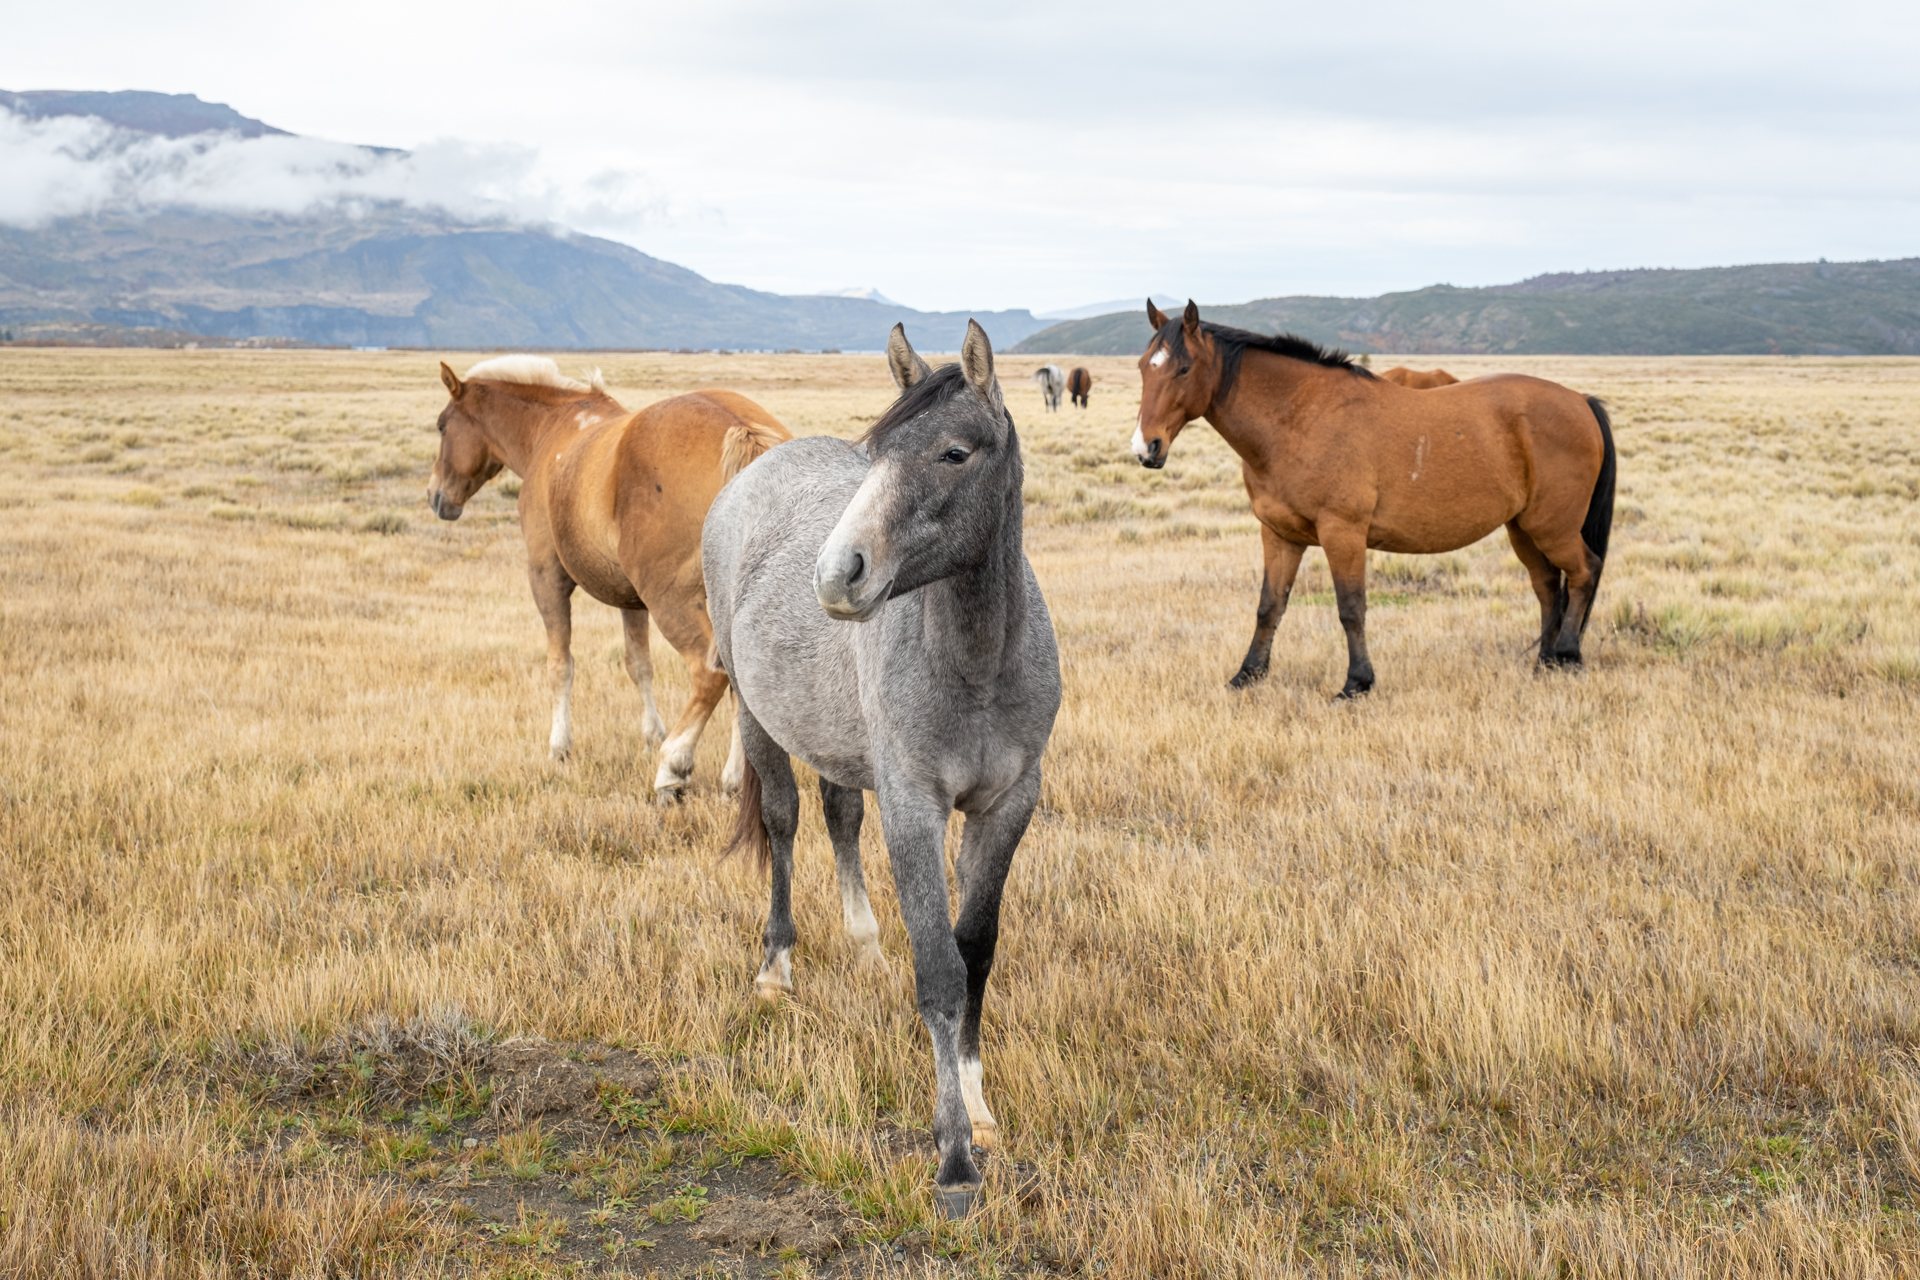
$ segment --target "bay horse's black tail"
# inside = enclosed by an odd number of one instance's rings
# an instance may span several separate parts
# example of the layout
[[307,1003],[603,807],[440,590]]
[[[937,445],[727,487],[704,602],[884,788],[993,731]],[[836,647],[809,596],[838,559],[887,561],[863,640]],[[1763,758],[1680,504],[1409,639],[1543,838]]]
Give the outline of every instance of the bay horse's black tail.
[[[1604,567],[1614,514],[1617,462],[1617,455],[1609,418],[1603,402],[1597,397],[1589,396],[1587,401],[1600,429],[1603,445],[1603,460],[1582,529],[1583,541]],[[1582,633],[1592,614],[1592,599],[1597,597],[1600,573],[1596,570],[1586,618],[1582,619]]]
[[756,869],[763,874],[769,873],[771,864],[771,844],[763,819],[761,781],[749,757],[744,762],[737,816],[727,845],[721,856],[723,860],[737,852],[750,851],[753,855]]

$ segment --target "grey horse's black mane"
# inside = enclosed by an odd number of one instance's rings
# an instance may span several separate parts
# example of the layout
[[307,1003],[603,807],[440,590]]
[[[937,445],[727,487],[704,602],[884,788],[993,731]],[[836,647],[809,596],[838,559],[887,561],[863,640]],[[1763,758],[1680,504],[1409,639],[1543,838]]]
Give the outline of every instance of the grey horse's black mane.
[[[891,432],[922,414],[942,406],[967,388],[962,368],[958,363],[948,363],[937,368],[905,391],[868,429],[858,442],[872,449],[881,445]],[[1006,418],[1010,429],[1013,423],[1009,413]]]
[[[1359,377],[1373,379],[1371,371],[1354,363],[1353,357],[1344,350],[1326,347],[1290,333],[1266,335],[1201,320],[1200,328],[1213,339],[1220,363],[1219,379],[1214,393],[1216,400],[1224,400],[1234,385],[1244,353],[1250,349],[1264,351],[1328,368],[1343,369]],[[1174,316],[1157,334],[1176,361],[1185,366],[1189,359],[1184,339],[1183,320]]]

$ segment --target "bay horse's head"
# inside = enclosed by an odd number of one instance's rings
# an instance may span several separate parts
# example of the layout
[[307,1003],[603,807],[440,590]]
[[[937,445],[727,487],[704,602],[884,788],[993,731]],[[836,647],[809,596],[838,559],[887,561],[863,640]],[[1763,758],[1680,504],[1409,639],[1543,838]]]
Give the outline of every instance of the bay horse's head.
[[1017,435],[995,376],[990,340],[978,324],[970,320],[958,363],[933,370],[913,350],[898,323],[890,335],[887,352],[891,371],[903,393],[863,437],[871,461],[866,477],[823,546],[815,566],[816,596],[829,615],[840,620],[865,621],[886,601],[984,562],[1010,513],[1019,518],[1022,472]]
[[463,382],[445,362],[440,363],[441,378],[451,398],[437,420],[441,443],[431,475],[427,495],[430,507],[442,520],[457,520],[471,497],[505,466],[505,461],[470,410],[470,383]]
[[1215,341],[1202,327],[1197,306],[1190,298],[1180,321],[1170,321],[1149,298],[1146,309],[1155,333],[1139,362],[1142,378],[1142,399],[1138,425],[1131,443],[1132,451],[1145,467],[1156,469],[1165,466],[1173,441],[1187,423],[1205,415],[1211,407],[1221,373]]

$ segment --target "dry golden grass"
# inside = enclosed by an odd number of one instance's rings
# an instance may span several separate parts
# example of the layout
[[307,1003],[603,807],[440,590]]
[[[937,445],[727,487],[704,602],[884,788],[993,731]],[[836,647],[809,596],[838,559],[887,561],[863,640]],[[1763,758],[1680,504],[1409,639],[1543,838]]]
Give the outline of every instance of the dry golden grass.
[[[392,1136],[276,1146],[262,1136],[294,1122],[235,1064],[302,1060],[393,1021],[622,1046],[706,1064],[672,1086],[677,1121],[731,1151],[766,1152],[849,1199],[881,1239],[929,1227],[950,1271],[1107,1274],[1902,1275],[1920,1265],[1920,361],[1550,359],[1508,363],[1610,399],[1623,458],[1616,540],[1581,676],[1536,675],[1527,652],[1538,612],[1501,537],[1447,557],[1376,559],[1371,639],[1381,687],[1359,706],[1331,705],[1344,660],[1323,560],[1313,552],[1264,686],[1227,691],[1251,628],[1258,549],[1231,453],[1202,425],[1183,434],[1165,472],[1142,472],[1125,453],[1136,402],[1130,361],[1097,360],[1092,411],[1043,415],[1026,359],[1001,362],[1028,454],[1029,550],[1056,618],[1067,685],[1041,809],[1014,869],[987,1014],[986,1085],[1006,1135],[982,1213],[959,1227],[931,1223],[925,1158],[874,1136],[927,1125],[932,1081],[876,821],[867,863],[893,976],[862,971],[842,947],[829,853],[811,801],[797,858],[798,998],[769,1012],[751,998],[765,890],[743,867],[713,865],[730,809],[713,793],[726,735],[710,734],[688,802],[659,809],[612,611],[578,605],[575,761],[548,765],[542,648],[509,499],[493,491],[443,526],[420,503],[441,396],[431,356],[11,351],[0,355],[0,1272],[147,1276],[541,1270],[538,1250],[466,1252],[453,1225],[371,1176],[409,1158]],[[704,384],[737,387],[802,431],[853,434],[891,399],[879,357],[652,357],[601,360],[628,405]],[[664,703],[685,696],[661,645]]]

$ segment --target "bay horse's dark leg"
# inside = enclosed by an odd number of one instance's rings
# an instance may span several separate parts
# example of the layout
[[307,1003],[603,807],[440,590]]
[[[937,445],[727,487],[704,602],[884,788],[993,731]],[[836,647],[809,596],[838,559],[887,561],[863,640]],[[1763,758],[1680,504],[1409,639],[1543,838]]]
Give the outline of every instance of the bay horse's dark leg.
[[1580,642],[1599,578],[1601,562],[1585,544],[1578,527],[1550,535],[1542,531],[1530,531],[1529,535],[1544,557],[1558,570],[1565,573],[1557,591],[1555,614],[1543,630],[1542,661],[1549,665],[1578,666],[1582,664]]
[[970,1207],[982,1180],[971,1153],[972,1127],[962,1088],[960,1036],[968,1001],[968,968],[960,953],[949,912],[945,857],[946,806],[903,779],[890,779],[887,760],[875,761],[882,821],[899,902],[912,947],[917,1004],[932,1044],[936,1074],[933,1134],[940,1157],[935,1179],[935,1198],[944,1216],[960,1216]]
[[878,930],[865,883],[859,841],[864,815],[864,794],[860,789],[839,786],[822,776],[819,783],[824,815],[835,856],[837,878],[842,898],[845,929],[862,962],[885,967],[885,960],[878,943]]
[[1241,689],[1265,677],[1269,668],[1271,647],[1275,631],[1286,611],[1305,547],[1283,539],[1262,525],[1263,573],[1256,616],[1256,630],[1240,669],[1229,681],[1230,688]]
[[1040,771],[1036,765],[999,799],[991,810],[966,817],[956,869],[960,894],[958,919],[954,928],[955,940],[966,969],[966,1006],[959,1037],[960,1083],[971,1126],[973,1145],[990,1152],[997,1142],[997,1124],[985,1102],[980,1047],[980,1027],[983,998],[996,951],[1003,888],[1017,847],[1029,824],[1040,793]]
[[1565,612],[1566,600],[1562,575],[1515,520],[1508,523],[1506,527],[1511,546],[1527,571],[1541,609],[1541,634],[1537,649],[1539,662],[1554,665],[1551,646]]
[[556,761],[565,761],[570,755],[572,744],[570,698],[574,667],[570,652],[571,634],[571,597],[576,584],[555,559],[546,561],[529,561],[529,578],[536,606],[541,615],[547,638],[547,670],[549,687],[553,697],[553,712],[550,739],[550,757]]
[[798,938],[791,912],[791,888],[794,838],[797,831],[799,804],[797,787],[789,754],[770,738],[742,701],[738,714],[744,752],[759,780],[761,791],[761,817],[770,842],[770,907],[764,934],[765,958],[755,981],[756,994],[771,1001],[792,991],[791,952]]
[[1321,540],[1333,579],[1338,615],[1347,639],[1349,666],[1346,680],[1339,697],[1346,700],[1369,692],[1374,683],[1374,674],[1368,654],[1365,635],[1366,597],[1366,534],[1363,526],[1330,525],[1324,519],[1320,524]]

